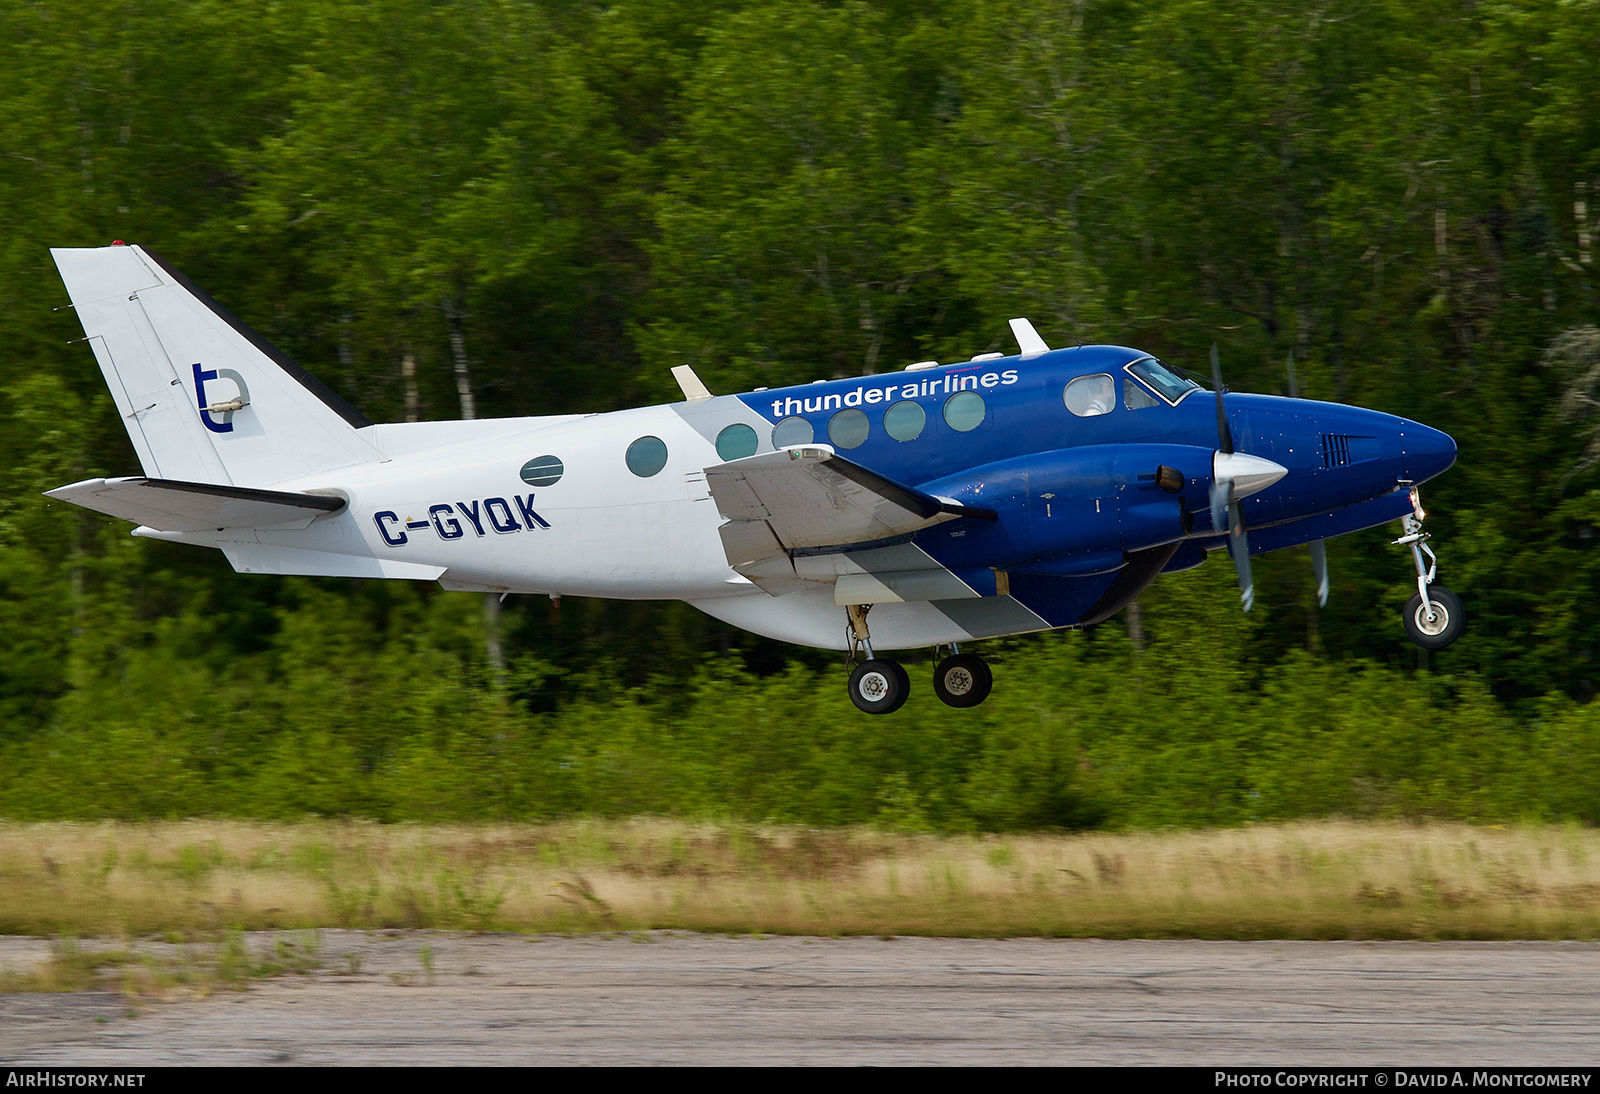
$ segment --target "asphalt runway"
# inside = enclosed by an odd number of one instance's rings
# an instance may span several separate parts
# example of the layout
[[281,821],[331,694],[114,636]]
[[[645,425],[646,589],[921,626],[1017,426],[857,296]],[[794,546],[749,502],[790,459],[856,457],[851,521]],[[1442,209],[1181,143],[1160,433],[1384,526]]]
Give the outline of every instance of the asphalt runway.
[[[323,968],[197,999],[145,1005],[130,1018],[128,1000],[112,992],[0,996],[0,1064],[137,1067],[159,1065],[790,1064],[1349,1065],[1585,1065],[1594,1062],[1600,1025],[1600,943],[1415,943],[885,939],[703,936],[661,932],[619,937],[541,937],[413,932],[319,931]],[[49,951],[38,939],[0,939],[0,965],[20,970]]]

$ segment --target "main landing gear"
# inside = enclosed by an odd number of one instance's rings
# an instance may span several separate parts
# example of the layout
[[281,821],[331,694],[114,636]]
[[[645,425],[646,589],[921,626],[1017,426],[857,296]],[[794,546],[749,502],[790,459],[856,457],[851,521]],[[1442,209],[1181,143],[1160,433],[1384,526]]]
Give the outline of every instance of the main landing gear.
[[934,675],[934,690],[940,700],[951,707],[966,708],[978,705],[988,697],[992,688],[992,673],[985,661],[973,653],[963,654],[952,644],[953,654],[938,661]]
[[1421,528],[1425,515],[1417,488],[1412,486],[1410,495],[1414,513],[1403,517],[1404,534],[1393,544],[1410,548],[1415,569],[1418,593],[1409,600],[1403,612],[1403,623],[1409,638],[1420,647],[1431,650],[1442,649],[1452,644],[1460,635],[1465,623],[1465,615],[1459,598],[1447,588],[1434,585],[1437,568],[1437,557],[1425,543],[1431,536]]
[[[877,658],[871,647],[866,617],[871,605],[852,605],[847,608],[849,659],[853,662],[863,651],[866,659],[855,666],[849,678],[848,691],[852,702],[862,711],[873,714],[889,714],[903,706],[910,692],[910,680],[907,671],[896,661]],[[934,675],[934,690],[939,699],[951,707],[964,708],[976,706],[985,700],[992,690],[992,672],[982,658],[974,654],[963,653],[952,643],[950,655],[937,662]]]

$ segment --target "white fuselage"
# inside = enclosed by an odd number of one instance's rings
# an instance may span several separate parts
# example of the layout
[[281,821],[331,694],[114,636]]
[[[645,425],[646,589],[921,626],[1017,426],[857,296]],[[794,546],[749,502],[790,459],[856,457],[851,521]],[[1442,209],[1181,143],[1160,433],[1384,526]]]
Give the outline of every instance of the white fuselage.
[[[309,572],[274,566],[302,551],[349,558],[356,566],[377,559],[377,570],[349,570],[358,575],[438,580],[446,589],[634,599],[678,599],[740,628],[781,640],[823,648],[846,649],[845,613],[834,604],[832,585],[774,598],[731,569],[717,530],[724,521],[706,486],[703,468],[722,462],[712,442],[673,406],[655,406],[595,415],[373,426],[363,432],[389,458],[274,483],[274,489],[342,493],[349,505],[337,514],[296,527],[254,529],[245,541],[191,533],[161,537],[222,547],[239,568],[271,572]],[[881,605],[871,619],[873,641],[886,650],[968,640],[973,637],[928,603]],[[640,437],[658,437],[668,449],[666,466],[647,478],[631,473],[625,459],[628,446]],[[528,486],[519,474],[527,462],[551,454],[562,460],[561,480],[548,486]],[[753,413],[732,399],[719,400],[731,422],[746,420]],[[506,501],[494,522],[486,509],[492,498]]]
[[[393,562],[443,568],[446,586],[477,586],[508,591],[639,599],[697,599],[747,591],[751,585],[730,569],[715,530],[722,520],[704,485],[703,467],[719,462],[714,447],[668,407],[658,406],[570,418],[530,418],[459,424],[471,439],[393,456],[383,462],[330,471],[274,485],[281,490],[338,489],[349,499],[345,511],[298,531],[258,531],[261,542],[343,553],[355,551]],[[624,462],[627,445],[644,436],[658,437],[667,447],[667,464],[648,479],[631,473]],[[561,459],[562,475],[553,485],[533,487],[518,474],[527,461],[549,454]],[[385,454],[402,446],[406,426],[377,426],[368,431]],[[538,516],[530,522],[518,501]],[[506,502],[487,512],[490,499]],[[374,520],[386,511],[398,519]],[[450,505],[455,512],[429,512]]]

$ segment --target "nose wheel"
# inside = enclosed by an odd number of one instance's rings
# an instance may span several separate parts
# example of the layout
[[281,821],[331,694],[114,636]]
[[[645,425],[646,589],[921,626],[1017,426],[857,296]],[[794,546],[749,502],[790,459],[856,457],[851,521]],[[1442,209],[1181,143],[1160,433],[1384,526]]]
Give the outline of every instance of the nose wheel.
[[1464,625],[1464,614],[1459,600],[1453,592],[1441,586],[1434,586],[1429,591],[1429,600],[1424,602],[1420,594],[1412,597],[1406,606],[1403,619],[1408,637],[1417,645],[1430,650],[1442,649],[1453,643],[1459,636]]
[[1430,534],[1422,530],[1422,522],[1425,517],[1417,488],[1413,486],[1410,491],[1413,513],[1403,517],[1404,534],[1393,544],[1410,548],[1416,573],[1417,593],[1407,603],[1402,618],[1407,635],[1416,645],[1429,650],[1445,649],[1461,635],[1466,620],[1459,597],[1445,587],[1434,585],[1437,571],[1437,557],[1427,545]]

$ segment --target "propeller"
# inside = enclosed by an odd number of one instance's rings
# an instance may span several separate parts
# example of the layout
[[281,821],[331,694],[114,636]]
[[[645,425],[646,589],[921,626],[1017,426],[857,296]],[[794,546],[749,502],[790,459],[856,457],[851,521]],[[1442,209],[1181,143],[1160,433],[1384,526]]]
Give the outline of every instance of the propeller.
[[[1329,596],[1329,581],[1324,540],[1316,540],[1308,544],[1312,562],[1314,575],[1318,584],[1318,607],[1325,607]],[[1288,390],[1291,398],[1298,398],[1294,353],[1291,348],[1287,356]]]
[[1219,444],[1214,461],[1214,471],[1210,494],[1210,504],[1213,528],[1218,530],[1222,525],[1222,511],[1226,509],[1230,553],[1233,558],[1240,588],[1243,610],[1248,613],[1253,606],[1254,594],[1247,533],[1243,522],[1241,509],[1235,489],[1235,475],[1227,474],[1238,461],[1224,403],[1224,392],[1218,348],[1214,342],[1210,354],[1215,396]]
[[1236,451],[1226,412],[1218,349],[1214,343],[1210,352],[1215,395],[1219,446],[1213,457],[1213,472],[1209,498],[1213,529],[1217,531],[1227,528],[1229,548],[1236,568],[1244,611],[1248,612],[1253,606],[1254,594],[1247,533],[1240,504],[1243,498],[1267,488],[1287,474],[1287,468],[1270,460]]
[[[1222,457],[1233,456],[1235,452],[1231,430],[1226,416],[1223,398],[1223,390],[1218,349],[1214,342],[1210,352],[1215,396],[1218,437],[1218,452]],[[1210,495],[1211,522],[1214,530],[1220,530],[1223,525],[1224,513],[1228,503],[1228,493],[1223,487],[1223,481],[1220,475],[1214,475]]]
[[1308,546],[1311,556],[1314,573],[1318,583],[1318,601],[1319,607],[1325,607],[1327,603],[1329,594],[1329,581],[1324,540],[1319,539],[1311,542]]

